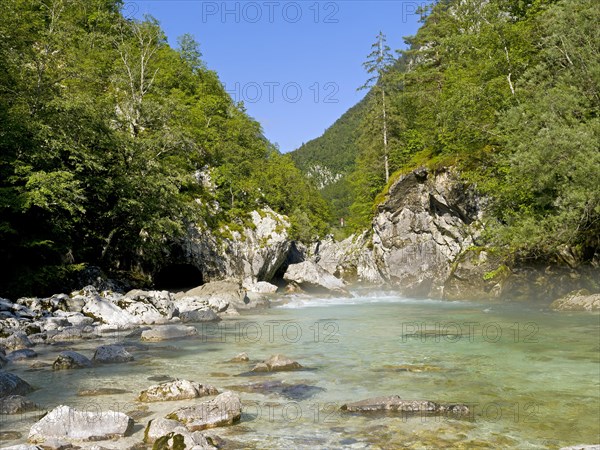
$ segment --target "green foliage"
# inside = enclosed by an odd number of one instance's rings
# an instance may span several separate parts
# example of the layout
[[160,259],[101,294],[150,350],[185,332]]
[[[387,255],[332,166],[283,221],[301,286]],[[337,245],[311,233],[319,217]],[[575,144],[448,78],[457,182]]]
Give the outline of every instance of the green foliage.
[[[182,235],[191,223],[205,222],[216,228],[222,223],[238,223],[252,210],[267,205],[284,214],[307,214],[312,227],[305,235],[325,232],[328,208],[287,158],[280,156],[264,138],[260,126],[229,98],[215,73],[205,67],[198,44],[188,34],[180,38],[178,51],[170,47],[157,21],[150,16],[141,21],[127,20],[120,14],[120,0],[5,0],[0,18],[0,214],[0,256],[8,268],[0,285],[0,296],[44,292],[85,263],[101,266],[106,272],[137,274],[143,278],[167,257],[168,244]],[[212,186],[197,182],[200,173],[211,174]]]
[[[403,51],[391,70],[387,70],[361,104],[353,135],[356,158],[353,171],[347,177],[352,193],[334,198],[350,199],[351,205],[343,204],[353,230],[370,227],[375,205],[384,200],[387,189],[381,155],[381,90],[385,88],[387,103],[390,177],[390,183],[409,171],[422,166],[436,169],[446,166],[458,166],[466,177],[489,197],[490,213],[485,233],[488,245],[510,250],[523,257],[550,257],[566,246],[590,259],[600,247],[600,55],[600,10],[593,0],[538,0],[530,2],[494,0],[488,2],[452,0],[432,3],[424,11],[423,25],[415,36],[407,38],[408,50]],[[343,154],[343,150],[327,144],[327,159]],[[317,157],[311,164],[320,164]]]

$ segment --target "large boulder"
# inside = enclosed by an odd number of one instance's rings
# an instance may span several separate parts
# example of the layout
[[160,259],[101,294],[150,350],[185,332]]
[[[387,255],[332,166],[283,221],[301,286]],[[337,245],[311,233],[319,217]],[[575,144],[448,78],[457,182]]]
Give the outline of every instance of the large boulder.
[[103,364],[120,363],[129,362],[134,360],[134,358],[123,346],[115,345],[106,345],[97,347],[93,357],[94,362]]
[[166,419],[175,420],[184,424],[189,431],[198,431],[210,428],[231,425],[239,421],[241,417],[242,407],[241,401],[239,396],[233,392],[227,391],[217,396],[215,399],[190,406],[181,408],[169,414]]
[[242,287],[240,282],[234,281],[214,281],[192,289],[178,296],[175,303],[180,312],[201,309],[206,309],[207,306],[217,312],[224,312],[230,305],[238,308],[244,308],[249,302],[246,294],[246,290]]
[[0,371],[0,398],[5,397],[11,395],[26,395],[34,390],[28,383],[19,377],[11,373]]
[[140,393],[139,397],[139,401],[144,402],[150,402],[171,401],[189,399],[218,394],[218,390],[214,387],[210,385],[203,385],[196,382],[185,380],[175,380],[177,381],[163,383],[152,386]]
[[305,290],[318,289],[327,291],[339,294],[348,295],[344,282],[333,275],[314,262],[310,261],[303,262],[289,265],[284,275],[284,280],[298,284]]
[[131,429],[134,421],[124,413],[106,410],[100,412],[80,411],[73,409],[68,406],[61,405],[51,411],[39,421],[32,426],[29,435],[29,441],[35,443],[42,443],[49,439],[88,440],[105,440],[125,436]]
[[351,412],[369,413],[370,412],[395,412],[407,414],[412,414],[419,413],[437,415],[447,414],[464,415],[469,414],[469,407],[464,404],[440,404],[435,402],[424,400],[404,400],[396,395],[391,396],[372,398],[342,405],[341,410]]
[[92,363],[87,357],[79,353],[72,351],[64,351],[59,354],[57,358],[54,362],[52,366],[54,370],[76,369],[85,368],[91,367]]
[[297,362],[281,354],[277,354],[272,356],[268,359],[260,363],[256,364],[252,370],[254,372],[262,372],[285,371],[289,371],[301,369],[303,366]]
[[144,341],[160,341],[195,336],[198,334],[197,330],[193,326],[177,325],[163,325],[142,331],[141,338]]
[[92,318],[95,320],[108,325],[117,326],[124,329],[131,328],[140,323],[138,319],[108,299],[100,297],[99,295],[92,295],[87,298],[82,312],[87,316]]
[[578,290],[570,293],[565,296],[554,301],[550,306],[554,311],[600,311],[600,293],[592,294],[586,290]]

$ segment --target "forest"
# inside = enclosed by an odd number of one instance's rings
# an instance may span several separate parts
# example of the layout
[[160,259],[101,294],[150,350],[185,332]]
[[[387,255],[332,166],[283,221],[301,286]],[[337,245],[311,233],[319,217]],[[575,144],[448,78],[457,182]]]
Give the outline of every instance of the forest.
[[184,234],[188,226],[198,224],[214,231],[225,224],[242,225],[249,212],[266,205],[290,218],[294,237],[308,239],[323,233],[328,221],[328,207],[288,157],[280,154],[264,137],[260,125],[245,113],[244,104],[232,102],[215,73],[206,66],[198,43],[189,35],[179,37],[177,49],[170,46],[156,19],[148,17],[141,21],[124,18],[120,0],[4,0],[0,28],[0,254],[4,267],[0,284],[0,295],[39,294],[61,288],[89,264],[136,279],[153,270],[166,256],[167,243]]
[[[447,0],[435,2],[421,11],[423,23],[417,34],[406,38],[407,49],[394,53],[386,44],[384,34],[379,35],[364,65],[372,83],[371,91],[359,105],[342,117],[319,138],[306,144],[291,155],[294,161],[310,177],[312,167],[325,167],[337,176],[335,182],[323,187],[313,181],[332,205],[333,225],[338,217],[348,217],[348,233],[369,228],[373,215],[389,186],[402,175],[422,165],[433,170],[451,166],[489,199],[485,244],[527,258],[549,259],[566,245],[584,261],[600,249],[600,9],[594,0],[493,0],[488,2]],[[344,166],[329,163],[341,154],[355,158]]]
[[[407,49],[393,52],[380,32],[365,63],[367,96],[318,138],[284,156],[264,137],[260,124],[226,93],[217,75],[203,59],[200,46],[190,34],[181,36],[173,49],[156,19],[149,16],[140,21],[124,17],[120,0],[4,0],[0,26],[0,256],[6,265],[0,283],[0,295],[38,294],[60,288],[88,265],[141,281],[168,257],[168,244],[183,236],[191,225],[214,231],[226,226],[243,227],[250,211],[266,206],[291,218],[291,238],[308,243],[332,233],[340,239],[355,231],[368,230],[377,207],[394,180],[418,167],[453,167],[488,199],[484,244],[527,257],[548,259],[566,246],[584,261],[600,249],[600,10],[594,0],[547,0],[437,1],[422,9],[422,25],[415,36],[406,37]],[[349,225],[342,230],[338,226],[340,217]]]

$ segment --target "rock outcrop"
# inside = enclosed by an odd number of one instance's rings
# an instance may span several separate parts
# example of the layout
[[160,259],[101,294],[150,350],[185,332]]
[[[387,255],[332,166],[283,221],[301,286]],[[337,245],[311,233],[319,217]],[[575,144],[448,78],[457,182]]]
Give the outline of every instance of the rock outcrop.
[[379,271],[374,259],[371,247],[372,242],[371,234],[368,230],[359,235],[353,235],[340,242],[337,242],[330,238],[323,240],[316,245],[310,256],[318,265],[331,274],[349,283],[360,283],[381,284],[385,281]]
[[251,213],[251,224],[240,231],[225,228],[217,235],[206,229],[192,229],[181,245],[181,259],[199,269],[205,282],[227,279],[247,280],[251,282],[260,281],[270,281],[286,260],[291,244],[288,232],[290,225],[287,218],[275,212],[268,207]]
[[373,222],[373,256],[377,265],[385,280],[409,294],[437,298],[442,298],[444,294],[444,285],[451,273],[452,264],[461,253],[473,245],[476,229],[472,224],[480,217],[481,210],[479,198],[452,172],[445,170],[434,173],[421,169],[402,176],[391,185],[385,199],[378,207],[378,213]]
[[579,290],[570,293],[565,296],[554,301],[550,306],[554,311],[600,311],[600,294],[592,294],[586,290]]

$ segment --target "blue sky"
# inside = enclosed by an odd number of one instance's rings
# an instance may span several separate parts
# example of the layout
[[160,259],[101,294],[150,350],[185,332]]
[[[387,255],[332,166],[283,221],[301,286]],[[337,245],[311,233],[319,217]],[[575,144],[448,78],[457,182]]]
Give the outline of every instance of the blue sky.
[[294,150],[303,143],[317,137],[349,108],[361,99],[366,91],[355,91],[367,78],[362,65],[378,32],[384,32],[392,49],[404,48],[404,37],[415,33],[419,25],[419,17],[414,10],[426,2],[349,0],[343,1],[226,1],[168,0],[137,0],[125,3],[124,14],[139,17],[149,13],[159,20],[172,45],[176,47],[177,37],[185,33],[191,33],[200,44],[204,60],[209,68],[216,71],[227,90],[237,100],[243,100],[249,114],[260,122],[268,139],[278,144],[283,152]]

